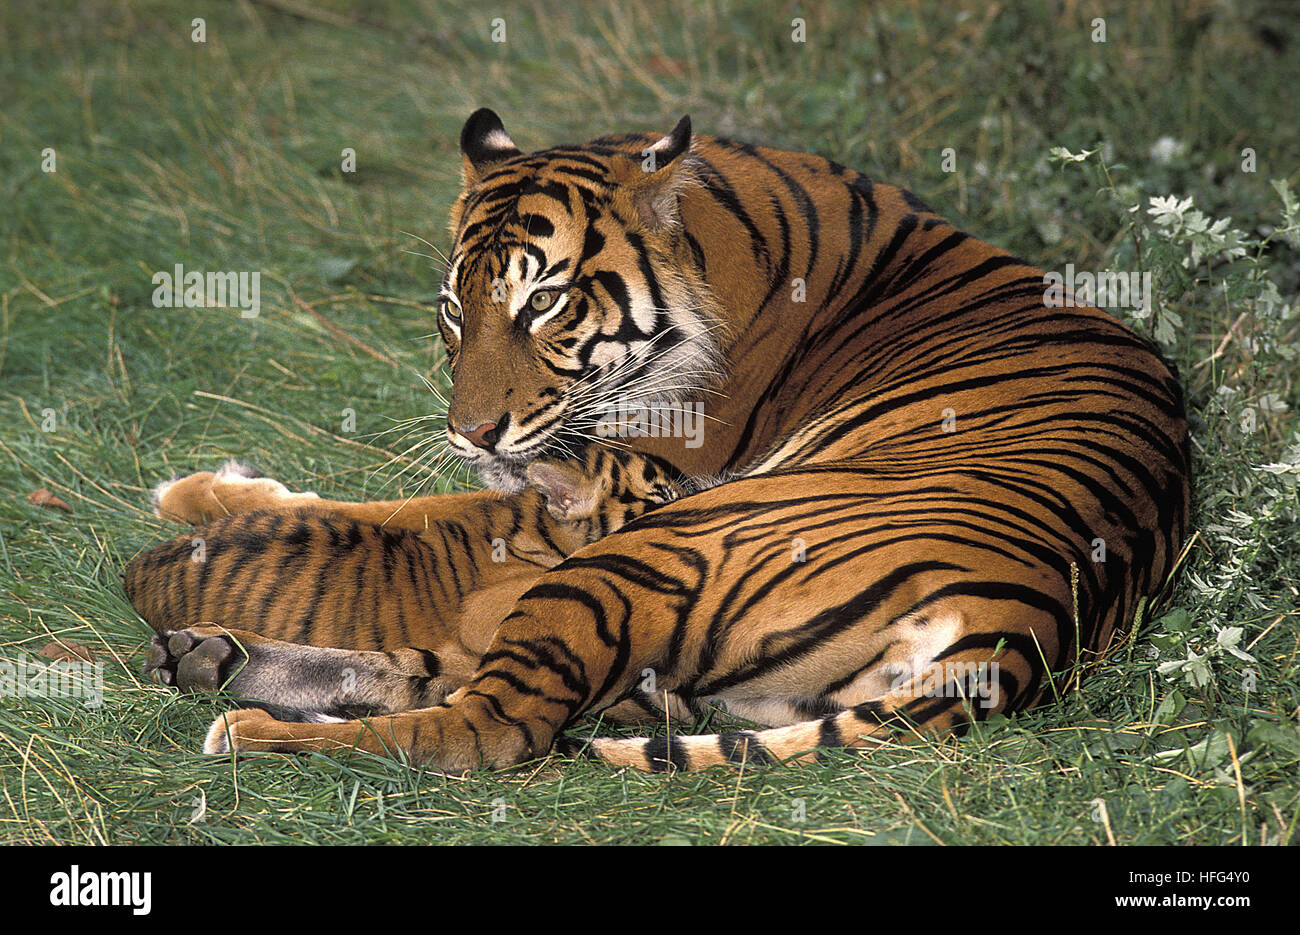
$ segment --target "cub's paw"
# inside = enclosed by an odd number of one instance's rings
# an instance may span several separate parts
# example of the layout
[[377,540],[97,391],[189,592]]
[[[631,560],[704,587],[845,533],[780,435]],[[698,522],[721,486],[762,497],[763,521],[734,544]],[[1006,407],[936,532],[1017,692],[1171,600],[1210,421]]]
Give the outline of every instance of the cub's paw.
[[229,460],[215,472],[201,472],[163,482],[152,490],[151,499],[156,515],[163,519],[194,525],[205,523],[233,513],[306,505],[320,498],[314,492],[293,493],[281,483],[270,478],[260,476],[255,470],[234,460]]
[[222,628],[213,626],[197,626],[178,631],[168,631],[165,635],[153,637],[144,669],[145,674],[155,673],[161,683],[189,692],[215,692],[228,685],[249,660],[246,652]]

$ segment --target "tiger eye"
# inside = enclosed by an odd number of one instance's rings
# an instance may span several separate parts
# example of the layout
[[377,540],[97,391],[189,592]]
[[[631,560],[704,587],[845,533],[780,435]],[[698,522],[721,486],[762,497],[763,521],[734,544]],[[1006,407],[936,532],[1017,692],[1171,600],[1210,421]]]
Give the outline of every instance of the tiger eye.
[[533,294],[529,300],[529,304],[532,310],[538,312],[543,312],[549,309],[554,303],[556,298],[554,293],[550,291],[538,291]]

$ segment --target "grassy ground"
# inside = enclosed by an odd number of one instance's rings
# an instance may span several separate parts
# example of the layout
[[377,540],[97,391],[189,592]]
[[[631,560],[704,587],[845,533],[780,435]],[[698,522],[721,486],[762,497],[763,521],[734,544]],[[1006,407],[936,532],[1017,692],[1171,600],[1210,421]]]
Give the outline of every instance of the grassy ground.
[[[869,843],[1276,843],[1294,840],[1300,808],[1297,461],[1294,297],[1300,262],[1280,236],[1240,257],[1180,266],[1196,231],[1157,227],[1145,212],[1148,197],[1176,195],[1260,241],[1285,222],[1271,178],[1300,183],[1300,133],[1293,114],[1300,35],[1280,3],[1079,4],[887,2],[806,12],[806,44],[791,41],[792,15],[755,3],[621,4],[622,11],[571,13],[568,4],[541,2],[504,11],[505,43],[491,42],[492,15],[451,4],[185,2],[6,5],[0,15],[0,251],[0,653],[7,658],[74,640],[106,664],[104,704],[91,709],[72,699],[0,698],[0,842]],[[698,130],[819,152],[914,190],[971,231],[1053,269],[1156,268],[1161,288],[1161,339],[1186,380],[1195,417],[1199,531],[1170,606],[1050,708],[982,726],[971,736],[830,757],[826,766],[646,777],[552,758],[523,771],[450,780],[373,759],[257,758],[235,765],[195,755],[203,728],[228,702],[175,695],[138,677],[147,631],[121,595],[120,570],[137,551],[174,532],[147,512],[147,489],[159,479],[242,455],[289,485],[355,499],[404,490],[385,429],[430,407],[418,374],[441,378],[430,301],[439,280],[417,235],[445,248],[445,210],[455,191],[459,125],[480,104],[496,107],[519,142],[536,146],[624,129],[667,128],[686,111]],[[261,313],[153,308],[151,275],[180,263],[189,269],[262,270]],[[1104,147],[1083,163],[1051,164],[1051,147],[1087,150]],[[72,513],[27,503],[31,490],[49,488]],[[340,171],[343,149],[355,149],[357,172]],[[192,42],[193,17],[205,18],[206,42]],[[1255,151],[1259,172],[1241,171],[1244,148]],[[1106,42],[1094,42],[1094,16],[1105,16]],[[41,171],[45,149],[54,149],[56,172]]]

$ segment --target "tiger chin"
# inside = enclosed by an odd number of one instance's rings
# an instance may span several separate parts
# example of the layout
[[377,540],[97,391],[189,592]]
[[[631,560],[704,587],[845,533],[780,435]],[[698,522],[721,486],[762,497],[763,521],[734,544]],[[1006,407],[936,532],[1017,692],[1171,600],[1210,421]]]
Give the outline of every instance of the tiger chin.
[[[915,196],[823,157],[695,134],[687,117],[664,133],[625,133],[525,153],[495,113],[477,110],[460,133],[462,189],[450,209],[451,245],[436,312],[452,380],[445,439],[495,489],[367,503],[304,494],[236,467],[176,479],[156,491],[158,515],[200,527],[143,553],[126,570],[127,595],[155,633],[147,666],[166,684],[194,691],[228,690],[258,706],[221,717],[203,741],[208,752],[363,750],[451,773],[515,765],[557,750],[647,771],[816,760],[829,747],[873,748],[903,733],[958,731],[995,713],[1011,714],[1056,697],[1066,674],[1103,655],[1164,592],[1187,537],[1191,462],[1182,388],[1149,343],[1087,303],[1046,306],[1042,270],[958,229]],[[713,705],[755,724],[755,729],[697,736],[574,739],[590,715],[626,724],[683,723]],[[681,407],[702,399],[708,411],[704,444],[607,423],[610,410]]]

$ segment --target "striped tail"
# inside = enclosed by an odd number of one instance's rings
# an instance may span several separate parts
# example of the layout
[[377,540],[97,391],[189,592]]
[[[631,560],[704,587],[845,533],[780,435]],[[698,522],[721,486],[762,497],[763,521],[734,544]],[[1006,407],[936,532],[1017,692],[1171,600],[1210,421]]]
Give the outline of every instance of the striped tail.
[[599,737],[586,741],[565,737],[557,738],[556,750],[567,755],[586,754],[611,764],[652,772],[662,772],[672,769],[688,771],[723,765],[770,765],[794,762],[808,763],[817,761],[819,749],[858,747],[883,744],[889,735],[906,726],[904,719],[889,716],[888,709],[879,702],[868,702],[824,717],[780,727],[705,735],[680,735],[656,738],[617,738]]

